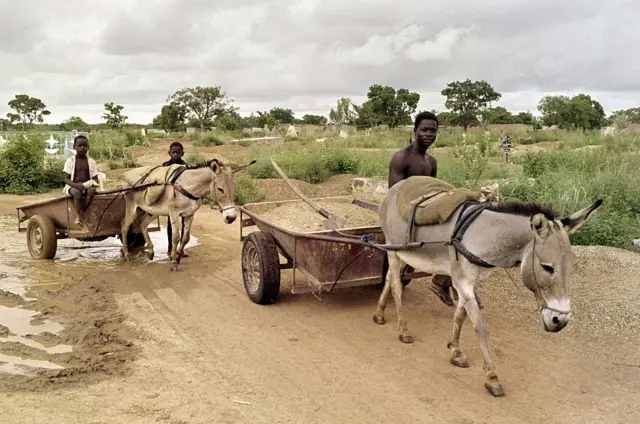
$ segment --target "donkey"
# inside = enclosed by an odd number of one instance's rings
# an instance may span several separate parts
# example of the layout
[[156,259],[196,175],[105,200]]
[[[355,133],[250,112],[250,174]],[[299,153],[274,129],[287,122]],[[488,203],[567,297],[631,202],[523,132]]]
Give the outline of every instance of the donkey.
[[[424,242],[423,247],[412,250],[404,249],[388,252],[389,268],[373,319],[379,325],[385,325],[385,308],[391,291],[396,305],[400,342],[412,343],[413,339],[403,314],[401,272],[405,264],[425,273],[451,276],[453,285],[459,296],[453,319],[453,332],[447,346],[450,351],[450,363],[463,369],[470,366],[459,346],[460,331],[468,314],[471,320],[484,358],[485,387],[494,396],[504,396],[504,389],[497,376],[490,352],[487,329],[475,296],[475,286],[489,277],[496,267],[507,268],[520,267],[524,284],[533,294],[538,304],[544,329],[548,332],[559,332],[569,323],[571,316],[568,282],[576,260],[571,248],[569,235],[578,231],[602,204],[602,199],[564,219],[558,219],[550,207],[516,201],[505,202],[463,202],[444,223],[414,227],[415,242]],[[387,193],[379,208],[380,223],[387,243],[403,245],[410,225],[399,213],[396,202],[397,196],[408,178],[393,186]]]
[[[177,167],[173,174],[169,176],[168,181],[157,183],[165,186],[158,198],[150,206],[145,200],[145,190],[141,191],[129,192],[125,194],[126,214],[122,222],[122,240],[125,240],[131,224],[139,219],[141,231],[145,239],[145,249],[150,260],[154,258],[154,247],[147,230],[148,225],[158,216],[168,216],[173,227],[170,257],[173,271],[179,271],[180,258],[185,256],[184,249],[190,238],[190,231],[193,219],[195,214],[202,204],[202,198],[213,193],[216,199],[225,223],[230,224],[234,222],[237,217],[234,201],[236,184],[234,176],[256,162],[255,160],[247,164],[239,166],[232,165],[226,166],[216,159],[206,162],[191,166],[183,166]],[[127,261],[131,260],[126,242],[122,248],[122,255]],[[185,217],[184,232],[181,240],[182,226],[182,221],[181,217]]]

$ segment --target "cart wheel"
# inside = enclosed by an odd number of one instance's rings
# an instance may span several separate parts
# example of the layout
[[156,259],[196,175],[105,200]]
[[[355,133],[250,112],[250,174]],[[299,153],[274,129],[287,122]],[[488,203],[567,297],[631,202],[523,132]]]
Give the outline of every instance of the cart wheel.
[[131,228],[127,235],[127,245],[128,249],[133,250],[138,249],[144,246],[146,242],[142,233],[136,233],[132,231],[132,229]]
[[[403,279],[401,278],[401,282],[404,288],[405,287],[413,280],[409,279]],[[401,276],[402,278],[403,274],[407,271],[408,266],[406,265],[404,266],[401,272]]]
[[[133,230],[133,225],[129,227],[129,231],[127,234],[127,246],[129,250],[135,250],[140,248],[144,246],[146,242],[142,233],[135,233]],[[118,234],[117,237],[122,243],[122,238],[121,234]]]
[[35,215],[30,218],[27,227],[27,244],[29,252],[32,258],[38,260],[54,258],[57,250],[57,238],[55,228],[50,218],[40,215]]
[[252,301],[258,304],[266,304],[275,303],[279,295],[280,283],[280,265],[277,247],[272,237],[262,232],[253,232],[248,235],[243,244],[242,257],[242,272],[245,289],[247,294]]

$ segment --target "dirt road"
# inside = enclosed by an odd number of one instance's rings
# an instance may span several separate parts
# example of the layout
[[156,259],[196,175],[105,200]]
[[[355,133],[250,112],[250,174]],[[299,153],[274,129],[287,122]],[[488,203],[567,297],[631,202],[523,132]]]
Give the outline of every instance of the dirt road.
[[[381,327],[371,322],[379,292],[371,287],[335,292],[321,302],[311,295],[286,295],[286,278],[279,303],[265,307],[251,303],[244,292],[239,264],[241,249],[238,224],[224,225],[218,212],[204,207],[195,218],[194,233],[202,244],[190,250],[181,273],[170,273],[167,262],[148,264],[143,259],[85,275],[50,291],[34,289],[43,305],[57,304],[48,315],[75,331],[80,356],[74,358],[80,371],[66,375],[60,372],[34,377],[0,375],[0,423],[191,423],[563,423],[627,423],[640,421],[640,363],[637,308],[630,308],[623,323],[611,309],[637,302],[640,271],[637,254],[596,248],[577,248],[580,260],[572,291],[576,319],[562,334],[544,334],[531,297],[514,272],[517,287],[501,271],[481,289],[497,370],[507,390],[506,398],[491,398],[483,387],[482,357],[470,323],[465,323],[461,341],[472,367],[461,370],[449,365],[446,344],[452,325],[452,309],[440,304],[418,279],[405,289],[405,309],[415,340],[411,346],[398,342],[393,301],[388,308],[388,325]],[[635,300],[624,300],[633,286]],[[64,275],[64,266],[56,268]]]

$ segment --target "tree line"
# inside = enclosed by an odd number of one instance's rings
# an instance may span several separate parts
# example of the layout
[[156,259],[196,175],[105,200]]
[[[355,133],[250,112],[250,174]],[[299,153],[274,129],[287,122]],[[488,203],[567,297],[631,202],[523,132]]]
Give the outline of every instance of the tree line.
[[[272,129],[280,124],[350,125],[367,128],[383,125],[393,128],[411,124],[421,96],[407,89],[374,84],[369,87],[366,100],[360,105],[354,104],[348,96],[340,98],[326,116],[309,114],[297,118],[292,109],[278,107],[241,117],[238,109],[220,86],[183,88],[168,96],[158,115],[152,120],[153,127],[172,132],[184,131],[188,127],[198,127],[202,129],[217,128],[231,131],[255,127]],[[446,98],[444,111],[434,110],[443,126],[461,126],[466,130],[470,127],[491,124],[525,124],[540,128],[544,126],[557,126],[563,129],[577,129],[590,130],[609,125],[623,128],[633,123],[640,123],[640,108],[617,110],[607,117],[601,104],[589,95],[579,94],[571,97],[562,95],[542,97],[537,106],[540,118],[529,112],[512,113],[503,107],[494,105],[503,97],[486,80],[475,81],[467,80],[449,82],[440,94]],[[44,117],[51,114],[42,100],[25,94],[20,94],[7,103],[13,111],[0,120],[0,130],[16,127],[25,130],[43,122]],[[127,123],[128,116],[123,115],[123,106],[110,102],[104,104],[103,126],[115,129],[135,125]],[[60,129],[88,130],[91,126],[75,115],[59,124]]]

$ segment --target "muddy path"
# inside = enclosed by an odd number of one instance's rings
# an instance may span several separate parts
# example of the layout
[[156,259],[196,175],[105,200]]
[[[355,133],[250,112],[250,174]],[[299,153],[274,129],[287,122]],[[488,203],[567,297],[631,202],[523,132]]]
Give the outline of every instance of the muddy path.
[[[181,273],[171,273],[166,260],[149,264],[142,257],[127,265],[109,259],[106,264],[90,260],[55,263],[56,279],[54,286],[25,286],[28,293],[39,299],[32,309],[49,312],[43,317],[64,327],[55,343],[68,343],[74,350],[65,358],[0,343],[8,352],[61,360],[77,371],[42,370],[40,375],[0,374],[0,406],[5,422],[18,423],[329,423],[347,422],[458,423],[532,423],[637,422],[640,417],[640,355],[638,351],[640,263],[638,254],[603,248],[575,248],[580,260],[571,287],[576,320],[561,334],[543,333],[532,296],[522,287],[518,274],[511,272],[517,286],[501,270],[481,289],[496,367],[508,393],[505,398],[492,399],[483,388],[482,358],[469,321],[464,325],[461,342],[472,367],[458,370],[449,364],[446,343],[451,330],[453,310],[439,303],[419,279],[405,289],[405,309],[416,342],[408,346],[397,341],[395,310],[390,302],[387,326],[380,327],[371,321],[379,291],[371,287],[336,291],[321,302],[311,295],[289,295],[289,272],[284,273],[280,302],[265,307],[251,303],[244,292],[239,264],[241,249],[238,224],[223,225],[219,212],[205,207],[196,215],[193,231],[200,244],[190,249]],[[22,272],[41,282],[34,264],[24,260]],[[19,257],[20,245],[16,242],[10,257]]]

